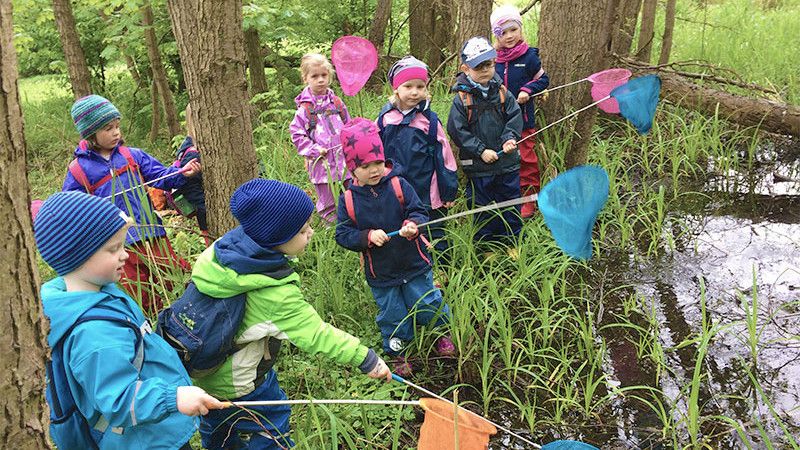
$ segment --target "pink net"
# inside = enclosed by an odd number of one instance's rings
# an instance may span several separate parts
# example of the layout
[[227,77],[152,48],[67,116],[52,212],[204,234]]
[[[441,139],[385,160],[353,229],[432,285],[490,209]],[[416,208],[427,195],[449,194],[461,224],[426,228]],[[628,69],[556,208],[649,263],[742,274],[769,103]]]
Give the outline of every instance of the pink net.
[[337,77],[345,95],[352,96],[357,94],[366,83],[372,73],[376,69],[378,62],[377,50],[369,40],[355,36],[343,36],[334,42],[331,52],[331,58],[336,70]]
[[[591,93],[593,100],[597,101],[609,95],[613,89],[627,82],[632,74],[630,70],[618,68],[613,68],[593,74],[587,78],[592,84]],[[611,98],[598,104],[600,109],[608,113],[619,114],[620,110],[617,100]]]

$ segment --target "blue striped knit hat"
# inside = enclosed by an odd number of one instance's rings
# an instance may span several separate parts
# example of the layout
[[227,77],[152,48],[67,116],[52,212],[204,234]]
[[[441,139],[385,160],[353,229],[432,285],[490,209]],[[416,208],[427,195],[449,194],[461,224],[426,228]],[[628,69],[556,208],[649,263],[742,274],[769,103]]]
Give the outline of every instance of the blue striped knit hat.
[[109,122],[122,116],[117,108],[107,99],[101,96],[92,94],[78,99],[73,105],[71,109],[71,115],[76,128],[82,139],[86,139],[94,134]]
[[53,193],[42,205],[34,221],[34,234],[37,247],[44,261],[53,268],[59,276],[66,275],[79,267],[86,261],[118,231],[128,224],[128,216],[108,200],[77,191]]
[[233,214],[240,223],[245,233],[255,242],[265,248],[271,248],[289,241],[302,229],[314,210],[314,203],[304,191],[293,185],[276,180],[258,179],[253,179],[239,186],[231,197],[230,205]]

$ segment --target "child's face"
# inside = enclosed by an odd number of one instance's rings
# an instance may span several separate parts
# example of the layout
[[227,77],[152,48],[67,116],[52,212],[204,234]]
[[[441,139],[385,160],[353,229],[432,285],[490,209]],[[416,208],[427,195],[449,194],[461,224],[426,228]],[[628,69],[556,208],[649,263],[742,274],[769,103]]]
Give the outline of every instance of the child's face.
[[372,161],[355,168],[353,174],[360,185],[365,186],[373,186],[378,184],[383,176],[385,171],[385,161]]
[[66,275],[75,282],[75,285],[82,286],[84,290],[92,290],[97,291],[101,287],[107,284],[119,281],[123,274],[123,267],[129,256],[125,248],[125,240],[129,226],[125,226],[119,230],[100,247],[90,258],[74,271]]
[[399,108],[405,110],[415,106],[427,98],[427,86],[424,80],[418,79],[409,80],[397,87],[394,92],[397,97]]
[[322,65],[317,64],[311,67],[304,80],[311,89],[312,93],[316,95],[321,95],[327,92],[330,84],[330,75],[328,69]]
[[514,47],[522,38],[522,31],[520,27],[515,24],[503,30],[502,35],[498,37],[498,41],[503,47],[508,48]]
[[310,225],[311,217],[309,219],[297,234],[285,243],[275,247],[276,250],[289,256],[298,256],[304,251],[314,233],[313,229]]
[[491,59],[480,63],[476,68],[472,68],[465,64],[462,64],[462,70],[474,81],[482,85],[486,85],[494,76],[495,72],[495,59]]
[[121,140],[120,119],[114,119],[95,133],[95,141],[100,150],[107,151],[112,151]]

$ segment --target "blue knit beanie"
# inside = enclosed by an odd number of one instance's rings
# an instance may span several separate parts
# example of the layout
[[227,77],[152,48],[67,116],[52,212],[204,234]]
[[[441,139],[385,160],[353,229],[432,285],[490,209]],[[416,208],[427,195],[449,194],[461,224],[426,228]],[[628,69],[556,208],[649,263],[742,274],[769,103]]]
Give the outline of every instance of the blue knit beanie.
[[77,191],[54,193],[43,203],[34,221],[34,232],[36,244],[45,262],[53,268],[60,277],[75,270],[86,261],[118,231],[128,224],[128,216],[108,200]]
[[108,123],[113,120],[122,117],[117,108],[107,99],[98,95],[88,95],[77,100],[73,105],[71,109],[71,115],[77,130],[82,138],[85,139],[91,136]]
[[245,233],[255,242],[265,248],[271,248],[289,241],[301,230],[313,212],[314,204],[307,194],[296,186],[276,180],[254,179],[240,185],[233,194],[230,202],[232,213],[240,223]]

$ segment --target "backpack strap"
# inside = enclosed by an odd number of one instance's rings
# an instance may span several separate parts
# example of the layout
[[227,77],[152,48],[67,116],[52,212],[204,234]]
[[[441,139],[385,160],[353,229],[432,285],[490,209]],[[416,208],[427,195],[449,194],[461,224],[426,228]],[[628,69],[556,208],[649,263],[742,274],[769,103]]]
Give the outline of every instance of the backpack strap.
[[333,98],[333,102],[335,106],[335,111],[339,114],[340,118],[343,123],[346,123],[345,106],[343,102],[338,96],[334,96]]
[[[63,351],[63,346],[66,339],[78,325],[87,322],[101,320],[116,323],[132,330],[136,337],[136,352],[134,358],[131,362],[138,372],[141,372],[144,360],[144,348],[143,329],[149,329],[149,322],[142,326],[137,325],[128,317],[105,308],[93,308],[107,310],[107,314],[89,314],[90,310],[73,323],[55,345],[52,351],[58,354],[63,364],[59,364],[54,367],[51,360],[46,363],[46,370],[48,383],[50,390],[55,416],[65,418],[74,412],[80,413],[77,408],[73,395],[67,383],[64,387],[70,398],[60,399],[58,395],[59,391],[56,380],[61,380],[61,383],[65,383],[67,379]],[[93,428],[103,434],[110,424],[102,414]],[[114,427],[112,431],[121,435],[123,429]],[[64,399],[70,402],[65,404]],[[69,408],[68,412],[63,410]]]
[[129,170],[138,171],[139,166],[135,159],[132,155],[129,148],[121,145],[118,148],[119,153],[125,158],[127,162],[124,166],[112,171],[99,180],[95,184],[90,184],[88,178],[79,163],[77,158],[73,159],[68,166],[68,170],[73,176],[87,191],[91,196],[101,186],[109,181],[113,178],[121,175]]
[[463,105],[464,105],[467,113],[467,123],[470,124],[472,116],[473,100],[473,95],[469,92],[459,90],[458,93]]
[[306,111],[309,122],[308,121],[307,132],[312,132],[316,128],[317,122],[317,117],[318,113],[311,102],[303,102],[301,104]]
[[[348,189],[344,193],[344,200],[347,213],[352,222],[357,225],[354,206],[352,190]],[[405,201],[399,177],[390,177],[390,183],[394,193],[400,204],[403,209],[405,208]],[[387,169],[387,174],[389,170]]]
[[438,131],[439,121],[438,117],[436,113],[429,109],[423,113],[429,121],[429,128],[427,138],[430,145],[436,145],[438,142]]

